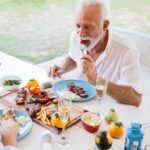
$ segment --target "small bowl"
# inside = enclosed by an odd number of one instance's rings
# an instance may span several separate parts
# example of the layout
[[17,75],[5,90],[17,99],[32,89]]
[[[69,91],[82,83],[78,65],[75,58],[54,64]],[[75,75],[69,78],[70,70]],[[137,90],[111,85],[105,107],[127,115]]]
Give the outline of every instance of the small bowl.
[[[92,133],[97,132],[100,126],[102,120],[101,117],[94,113],[88,112],[86,112],[82,114],[81,119],[83,126],[86,130]],[[86,120],[86,116],[87,118],[89,117],[93,117],[94,118],[95,117],[96,124],[95,122],[92,126],[92,123],[90,123],[87,121]],[[97,122],[96,120],[97,118]]]
[[[9,91],[15,90],[21,85],[22,81],[22,80],[19,76],[13,75],[7,75],[9,76],[5,76],[0,79],[0,86],[1,86],[5,89]],[[9,85],[11,86],[7,85],[4,85],[4,81],[7,80],[20,80],[20,84],[16,85]]]

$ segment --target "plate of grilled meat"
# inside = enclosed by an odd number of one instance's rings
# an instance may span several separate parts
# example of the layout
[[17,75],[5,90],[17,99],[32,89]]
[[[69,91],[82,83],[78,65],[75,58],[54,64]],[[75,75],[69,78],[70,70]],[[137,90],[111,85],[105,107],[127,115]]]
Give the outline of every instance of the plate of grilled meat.
[[[52,114],[56,112],[57,112],[57,104],[59,99],[58,98],[55,94],[51,92],[41,91],[40,93],[36,94],[32,94],[28,88],[24,87],[18,90],[17,95],[15,100],[17,105],[24,105],[24,107],[27,111],[32,119],[33,117],[44,120],[49,120]],[[46,115],[43,119],[36,115],[39,114],[42,118],[42,114],[38,113],[42,110],[41,109],[45,111],[43,114],[43,116]],[[45,123],[48,124],[50,124],[50,122]]]
[[[58,106],[57,106],[60,99],[59,95],[53,92],[49,89],[43,89],[38,86],[38,84],[34,85],[32,84],[31,86],[27,85],[18,89],[15,93],[11,93],[8,95],[3,99],[6,104],[7,105],[20,109],[24,111],[37,123],[48,129],[57,134],[60,133],[60,127],[58,128],[56,124],[58,123],[57,121],[59,117],[56,117],[56,119],[52,116],[58,112]],[[82,113],[82,109],[74,106],[72,111],[67,125],[66,126],[66,127],[70,127],[80,120],[80,117]],[[29,80],[32,81],[33,84],[33,80]],[[55,123],[54,121],[55,119]]]
[[74,102],[83,102],[89,100],[90,100],[95,97],[96,93],[96,90],[94,86],[87,82],[82,80],[64,80],[59,82],[58,81],[55,85],[54,84],[52,88],[53,88],[54,93],[56,93],[61,97],[68,99],[70,99]]

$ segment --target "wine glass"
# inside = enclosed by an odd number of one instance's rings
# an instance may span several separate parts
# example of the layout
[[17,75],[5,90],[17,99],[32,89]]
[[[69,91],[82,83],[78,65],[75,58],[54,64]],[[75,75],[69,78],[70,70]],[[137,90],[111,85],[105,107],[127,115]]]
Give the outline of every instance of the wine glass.
[[106,94],[108,82],[108,78],[107,77],[103,78],[101,78],[99,77],[96,84],[96,97],[98,102],[99,114],[101,110],[100,111],[101,102],[103,101],[104,97]]
[[69,139],[70,138],[66,137],[65,133],[65,129],[66,123],[67,123],[70,116],[71,111],[72,101],[70,100],[68,100],[61,98],[58,103],[58,113],[63,125],[63,127],[62,131],[61,136],[58,141],[59,143],[64,145],[68,143],[69,143]]

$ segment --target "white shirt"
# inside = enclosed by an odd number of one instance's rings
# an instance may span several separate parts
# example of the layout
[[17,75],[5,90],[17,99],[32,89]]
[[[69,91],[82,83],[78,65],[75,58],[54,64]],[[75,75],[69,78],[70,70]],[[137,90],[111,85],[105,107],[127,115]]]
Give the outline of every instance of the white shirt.
[[[125,85],[133,87],[138,93],[142,93],[142,90],[140,78],[141,70],[140,65],[139,56],[134,45],[127,39],[124,37],[114,32],[110,31],[109,32],[108,42],[104,51],[97,59],[95,63],[96,68],[97,72],[97,76],[104,78],[107,76],[108,80],[114,83],[121,85]],[[76,62],[78,71],[78,77],[76,78],[82,79],[86,79],[84,74],[82,73],[81,64],[81,60],[80,60],[83,56],[82,52],[80,50],[79,45],[79,41],[77,37],[77,33],[74,31],[71,36],[70,41],[69,57],[74,61]]]
[[0,150],[17,150],[19,149],[13,146],[0,146]]

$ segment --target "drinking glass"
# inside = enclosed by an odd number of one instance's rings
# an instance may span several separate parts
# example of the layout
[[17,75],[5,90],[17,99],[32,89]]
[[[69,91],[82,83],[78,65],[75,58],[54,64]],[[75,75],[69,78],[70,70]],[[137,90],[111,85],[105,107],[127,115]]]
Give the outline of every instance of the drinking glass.
[[101,102],[103,101],[104,97],[106,94],[108,82],[108,78],[106,77],[104,78],[98,78],[96,85],[96,98],[98,102],[98,106],[99,110],[98,110],[100,114],[101,109],[100,111]]
[[70,138],[66,137],[65,130],[66,123],[67,123],[70,116],[71,111],[72,101],[70,100],[68,100],[61,98],[58,103],[58,113],[63,125],[63,127],[62,131],[61,136],[58,141],[59,143],[64,145],[68,143],[69,143],[69,139]]

